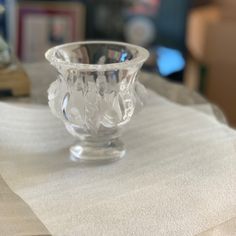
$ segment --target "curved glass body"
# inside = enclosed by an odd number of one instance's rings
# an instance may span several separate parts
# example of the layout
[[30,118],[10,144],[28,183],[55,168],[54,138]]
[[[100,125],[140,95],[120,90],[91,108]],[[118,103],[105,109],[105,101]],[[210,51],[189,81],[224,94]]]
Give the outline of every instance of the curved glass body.
[[125,155],[125,149],[123,144],[120,140],[120,129],[129,122],[134,112],[136,106],[140,106],[142,103],[141,99],[143,88],[141,84],[136,80],[138,72],[149,55],[146,49],[137,46],[124,43],[101,41],[90,41],[66,44],[49,49],[46,53],[46,57],[51,64],[58,70],[58,77],[56,81],[52,83],[48,91],[49,105],[54,115],[63,121],[68,131],[74,136],[78,138],[78,143],[74,146],[70,148],[72,158],[77,159],[91,161],[101,161],[118,159]]

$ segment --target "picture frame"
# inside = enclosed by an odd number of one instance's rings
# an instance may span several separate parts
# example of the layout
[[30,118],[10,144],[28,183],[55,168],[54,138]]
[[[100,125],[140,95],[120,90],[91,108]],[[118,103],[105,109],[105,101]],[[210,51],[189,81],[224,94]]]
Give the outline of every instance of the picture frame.
[[17,54],[20,59],[25,62],[29,62],[42,61],[44,58],[44,54],[47,49],[56,45],[74,41],[84,40],[85,34],[85,7],[83,3],[79,1],[60,1],[56,2],[50,1],[24,1],[18,3],[17,10],[18,15],[17,36]]

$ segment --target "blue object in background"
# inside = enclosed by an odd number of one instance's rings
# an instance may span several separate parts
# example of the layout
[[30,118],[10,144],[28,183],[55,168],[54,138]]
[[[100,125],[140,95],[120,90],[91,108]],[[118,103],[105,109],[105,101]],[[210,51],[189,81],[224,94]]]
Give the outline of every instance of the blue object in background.
[[173,49],[165,47],[158,47],[157,50],[157,61],[156,61],[159,72],[162,76],[168,76],[176,72],[178,72],[184,69],[186,63],[184,58],[181,52],[175,49]]

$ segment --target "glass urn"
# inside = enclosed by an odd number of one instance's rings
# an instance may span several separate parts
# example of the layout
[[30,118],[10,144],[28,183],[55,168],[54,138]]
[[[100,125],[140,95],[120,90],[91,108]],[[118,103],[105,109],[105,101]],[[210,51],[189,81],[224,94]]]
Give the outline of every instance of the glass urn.
[[56,81],[51,84],[48,92],[49,106],[52,112],[55,116],[63,121],[68,131],[77,138],[78,142],[74,146],[70,148],[71,157],[75,160],[94,161],[105,161],[116,160],[124,156],[125,152],[125,148],[120,138],[121,134],[121,130],[131,119],[137,106],[139,107],[142,103],[143,89],[142,85],[136,80],[138,72],[149,55],[148,51],[141,47],[129,44],[119,42],[99,41],[90,41],[86,42],[78,42],[66,44],[54,47],[48,50],[45,55],[47,59],[58,71],[58,76]]

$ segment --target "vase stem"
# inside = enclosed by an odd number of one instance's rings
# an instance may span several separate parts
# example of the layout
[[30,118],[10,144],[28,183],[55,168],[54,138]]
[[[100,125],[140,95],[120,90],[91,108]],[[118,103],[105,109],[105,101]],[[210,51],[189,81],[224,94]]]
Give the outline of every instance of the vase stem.
[[100,142],[93,142],[85,140],[81,141],[76,145],[71,147],[70,150],[71,155],[71,159],[75,161],[80,161],[101,162],[106,162],[115,161],[121,158],[125,155],[125,151],[124,144],[117,138],[104,142],[105,141]]

